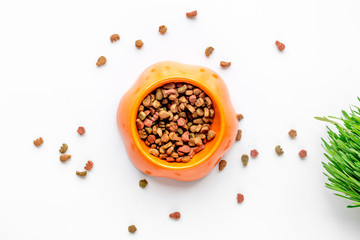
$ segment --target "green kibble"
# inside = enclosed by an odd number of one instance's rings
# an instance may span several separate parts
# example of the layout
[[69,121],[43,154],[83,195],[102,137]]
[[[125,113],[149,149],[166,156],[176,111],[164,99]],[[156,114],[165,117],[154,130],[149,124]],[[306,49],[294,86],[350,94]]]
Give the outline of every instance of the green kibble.
[[143,179],[139,181],[139,185],[141,188],[145,188],[148,184],[147,180],[145,179]]
[[192,122],[188,122],[187,125],[189,128],[194,124]]
[[161,101],[163,98],[163,94],[161,90],[162,89],[156,89],[156,95],[155,93],[156,97],[156,100]]
[[190,133],[189,136],[190,140],[192,138],[195,138],[195,134],[194,133]]
[[147,134],[151,134],[152,132],[152,128],[150,127],[145,127],[145,132],[146,130]]
[[182,87],[178,88],[177,87],[177,92],[180,94],[185,93],[186,89],[187,91],[187,86],[185,83]]
[[138,116],[141,121],[143,121],[146,117],[147,116],[145,112],[141,111],[143,112],[139,112]]
[[243,154],[241,158],[243,165],[243,166],[247,166],[249,158],[250,157],[246,154]]
[[180,128],[179,127],[177,131],[181,136],[183,134],[183,130]]

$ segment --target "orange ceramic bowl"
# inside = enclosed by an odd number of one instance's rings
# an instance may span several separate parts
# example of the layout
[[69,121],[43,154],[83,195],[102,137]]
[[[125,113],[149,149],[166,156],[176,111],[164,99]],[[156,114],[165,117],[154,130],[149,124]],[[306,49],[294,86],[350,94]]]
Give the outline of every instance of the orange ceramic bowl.
[[[234,142],[237,130],[237,125],[236,114],[230,100],[227,88],[224,82],[218,74],[212,70],[205,67],[188,65],[175,62],[160,62],[149,67],[142,73],[134,84],[125,94],[122,98],[119,104],[117,114],[117,121],[118,127],[124,141],[129,158],[139,170],[149,175],[170,178],[182,181],[191,181],[199,179],[207,175],[214,167]],[[168,162],[150,154],[149,149],[139,137],[136,125],[136,121],[138,109],[142,101],[146,96],[157,88],[169,82],[183,82],[191,84],[200,88],[212,99],[215,115],[210,128],[216,132],[215,138],[211,141],[205,144],[205,149],[198,153],[187,163]]]

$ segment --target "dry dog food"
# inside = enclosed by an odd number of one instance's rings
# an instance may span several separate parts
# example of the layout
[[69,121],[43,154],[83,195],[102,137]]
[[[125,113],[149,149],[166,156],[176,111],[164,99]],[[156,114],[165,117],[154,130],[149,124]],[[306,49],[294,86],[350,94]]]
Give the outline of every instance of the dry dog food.
[[33,141],[33,144],[37,147],[38,147],[44,143],[42,142],[44,142],[42,137],[41,137],[37,138],[37,139]]
[[87,175],[87,171],[81,171],[83,172],[77,171],[76,170],[76,175],[83,177]]
[[210,46],[211,47],[207,47],[205,50],[205,55],[208,57],[211,55],[214,50],[214,48]]
[[84,169],[88,171],[92,169],[93,167],[93,163],[90,159],[89,162],[88,160],[84,168]]
[[60,156],[60,160],[61,162],[65,162],[71,158],[71,155],[67,154],[64,154]]
[[148,184],[147,180],[145,179],[143,179],[139,181],[139,185],[141,188],[145,188]]
[[136,120],[139,136],[145,143],[150,148],[149,153],[153,155],[169,162],[189,162],[194,155],[204,149],[206,143],[214,139],[216,132],[210,129],[210,124],[212,123],[215,112],[212,105],[212,100],[200,89],[190,84],[182,83],[168,83],[156,89],[144,98],[138,110],[138,115]]
[[275,42],[275,43],[279,51],[283,51],[285,49],[285,45],[282,43],[278,41]]
[[103,56],[102,56],[98,58],[96,65],[100,67],[101,66],[103,66],[106,62],[107,61],[105,57]]
[[235,139],[236,141],[240,141],[242,136],[242,130],[240,129],[238,129],[237,134]]
[[231,66],[231,62],[222,61],[221,60],[220,65],[222,68],[227,68]]
[[288,133],[291,138],[295,138],[297,135],[297,131],[292,129],[288,132]]
[[68,147],[69,146],[65,143],[63,143],[59,150],[60,153],[65,153],[67,151]]
[[242,203],[244,200],[244,195],[240,193],[238,193],[237,196],[237,201],[238,203]]
[[175,212],[170,214],[169,213],[169,217],[175,219],[180,219],[181,215],[180,212]]
[[120,36],[118,34],[114,34],[110,36],[110,41],[113,42],[120,40]]
[[239,121],[243,119],[244,118],[242,114],[236,114],[236,119]]
[[241,158],[243,165],[244,166],[246,167],[248,163],[249,159],[249,156],[247,154],[243,154]]
[[275,150],[278,155],[282,155],[284,152],[280,145],[277,145],[275,148]]
[[252,158],[256,158],[258,156],[259,152],[255,149],[254,149],[250,151],[250,155]]
[[128,227],[128,231],[131,233],[135,233],[137,230],[136,226],[135,225],[131,225]]
[[308,157],[307,156],[307,151],[305,150],[301,150],[299,153],[299,157],[302,158]]
[[167,27],[165,25],[161,25],[160,27],[159,25],[159,31],[161,34],[165,34],[167,31]]
[[193,18],[197,16],[197,10],[193,10],[195,11],[187,12],[186,15],[188,18]]
[[227,163],[226,160],[221,160],[219,163],[219,171],[221,171],[225,168]]
[[138,49],[142,48],[143,44],[142,40],[137,40],[135,41],[135,45]]
[[80,126],[77,131],[79,135],[83,135],[85,132],[85,128],[81,126]]

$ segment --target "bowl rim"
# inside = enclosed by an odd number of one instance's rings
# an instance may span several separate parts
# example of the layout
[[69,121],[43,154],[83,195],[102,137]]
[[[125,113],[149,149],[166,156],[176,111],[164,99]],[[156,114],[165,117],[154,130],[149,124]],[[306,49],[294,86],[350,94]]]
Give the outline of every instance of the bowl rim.
[[[144,87],[144,91],[141,92],[141,96],[137,97],[132,105],[130,113],[131,114],[130,121],[130,131],[136,148],[146,160],[155,165],[162,168],[166,169],[179,170],[183,170],[195,167],[202,164],[211,158],[218,149],[224,137],[225,127],[225,117],[224,110],[221,103],[220,104],[220,99],[216,97],[216,93],[208,86],[202,82],[196,79],[191,77],[175,76],[165,77],[157,80]],[[136,120],[139,107],[142,101],[146,96],[157,88],[171,82],[177,83],[181,82],[188,83],[200,88],[202,90],[209,96],[217,108],[217,112],[216,110],[215,113],[220,115],[220,133],[217,132],[214,140],[216,141],[214,146],[207,153],[201,160],[197,161],[190,161],[187,163],[170,163],[171,165],[166,161],[152,155],[141,146],[140,141],[144,141],[139,137],[138,131],[136,125]]]

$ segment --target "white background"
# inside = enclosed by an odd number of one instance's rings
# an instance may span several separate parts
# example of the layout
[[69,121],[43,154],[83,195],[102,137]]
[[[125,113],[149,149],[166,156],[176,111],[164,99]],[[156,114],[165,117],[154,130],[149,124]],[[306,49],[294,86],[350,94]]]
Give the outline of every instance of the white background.
[[[139,1],[0,1],[0,151],[0,239],[185,239],[306,239],[360,239],[360,209],[347,209],[348,201],[337,197],[324,187],[325,179],[321,162],[325,160],[320,138],[326,136],[325,124],[314,120],[313,116],[340,115],[340,110],[357,103],[360,85],[360,19],[358,1],[306,0],[300,1],[278,0],[236,1],[189,1],[149,0]],[[134,168],[127,156],[116,125],[115,115],[120,98],[147,66],[162,60],[172,60],[209,67],[217,71],[227,83],[235,109],[246,117],[238,124],[243,131],[243,138],[224,157],[229,163],[221,173],[216,168],[206,177],[198,181],[186,183],[146,176]],[[261,153],[256,160],[250,160],[246,169],[241,165],[240,156],[255,148]],[[63,142],[67,142],[72,159],[64,164],[60,162],[58,149]],[[91,159],[95,166],[84,180],[76,176],[75,171],[83,169],[85,162]],[[183,216],[178,222],[168,218],[168,214],[179,210]],[[286,43],[286,49],[281,54],[275,47],[275,39]],[[103,54],[109,61],[101,68],[96,67],[95,62]],[[204,49],[211,44],[216,49],[209,59],[204,56]],[[187,19],[184,12],[198,9],[198,16],[193,20]],[[41,135],[46,142],[39,148],[34,147],[32,141]],[[220,60],[231,61],[233,66],[225,70],[219,69]],[[281,144],[285,152],[281,158],[274,153],[274,146]],[[135,235],[129,234],[126,227],[134,223],[139,228]],[[116,43],[110,43],[109,36],[118,32],[122,39]],[[298,131],[298,137],[292,141],[287,133],[292,127]],[[300,149],[308,150],[308,158],[302,161],[297,155]],[[237,192],[244,193],[245,201],[240,205],[235,202]],[[146,189],[138,188],[138,181],[145,178],[150,182]],[[158,26],[163,24],[169,28],[165,36],[158,34]],[[134,42],[141,38],[145,44],[141,50],[135,49]],[[76,131],[80,124],[88,130],[84,136],[79,136]]]

